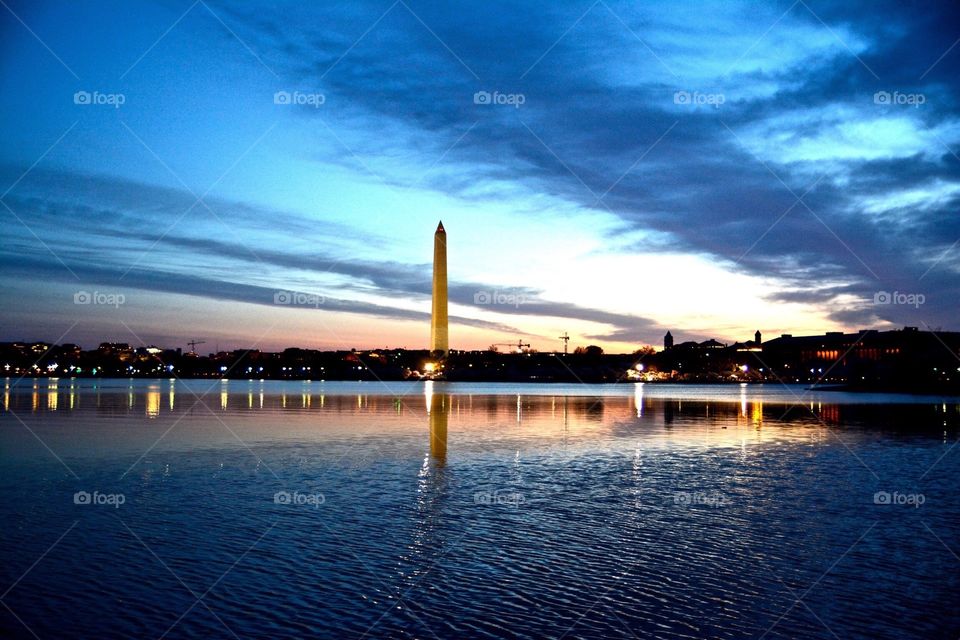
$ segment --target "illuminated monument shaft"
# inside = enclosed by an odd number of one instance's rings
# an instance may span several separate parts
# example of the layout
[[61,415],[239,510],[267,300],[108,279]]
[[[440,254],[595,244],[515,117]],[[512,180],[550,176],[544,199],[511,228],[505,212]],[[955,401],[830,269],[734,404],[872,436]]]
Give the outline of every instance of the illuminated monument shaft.
[[430,348],[432,352],[440,352],[445,356],[448,351],[448,307],[446,234],[441,221],[434,235],[434,252],[432,298],[431,339]]

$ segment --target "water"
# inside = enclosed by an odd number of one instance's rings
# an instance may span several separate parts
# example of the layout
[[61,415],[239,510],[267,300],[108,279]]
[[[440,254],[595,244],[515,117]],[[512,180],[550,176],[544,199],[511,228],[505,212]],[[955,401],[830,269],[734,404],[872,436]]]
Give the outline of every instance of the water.
[[285,637],[534,638],[955,638],[960,630],[960,499],[959,398],[848,394],[778,386],[528,385],[221,381],[9,380],[5,384],[0,424],[0,637],[281,638]]

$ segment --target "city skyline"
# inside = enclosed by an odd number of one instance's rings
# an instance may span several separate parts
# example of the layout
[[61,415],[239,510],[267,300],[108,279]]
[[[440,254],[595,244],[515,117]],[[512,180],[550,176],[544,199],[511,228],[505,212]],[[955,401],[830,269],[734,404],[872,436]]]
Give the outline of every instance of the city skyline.
[[218,2],[79,6],[12,2],[0,9],[3,148],[0,152],[3,283],[0,340],[181,345],[196,337],[229,349],[427,347],[430,343],[430,244],[427,232],[440,217],[457,233],[457,255],[449,262],[450,347],[472,350],[519,339],[557,350],[560,335],[616,353],[659,344],[667,331],[694,339],[747,340],[758,327],[769,336],[912,326],[956,329],[960,185],[957,14],[947,6],[916,13],[898,4],[729,4],[700,9],[601,2],[543,8],[535,24],[502,20],[480,9],[404,2],[325,7],[289,7],[262,15]]

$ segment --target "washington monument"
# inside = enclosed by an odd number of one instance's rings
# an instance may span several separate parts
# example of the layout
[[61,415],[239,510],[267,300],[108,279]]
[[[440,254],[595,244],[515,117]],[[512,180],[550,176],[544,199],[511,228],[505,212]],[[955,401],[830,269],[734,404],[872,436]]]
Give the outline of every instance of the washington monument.
[[446,234],[441,220],[434,235],[434,252],[432,298],[431,338],[430,347],[431,352],[439,352],[445,356],[449,350],[448,337],[448,303]]

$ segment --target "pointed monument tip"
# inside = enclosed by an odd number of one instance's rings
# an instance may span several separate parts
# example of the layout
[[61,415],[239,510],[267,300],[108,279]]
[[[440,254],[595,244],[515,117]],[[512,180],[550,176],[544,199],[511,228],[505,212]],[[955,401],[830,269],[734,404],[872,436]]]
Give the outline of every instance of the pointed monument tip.
[[436,232],[445,232],[445,230],[443,226],[442,221],[439,222]]

